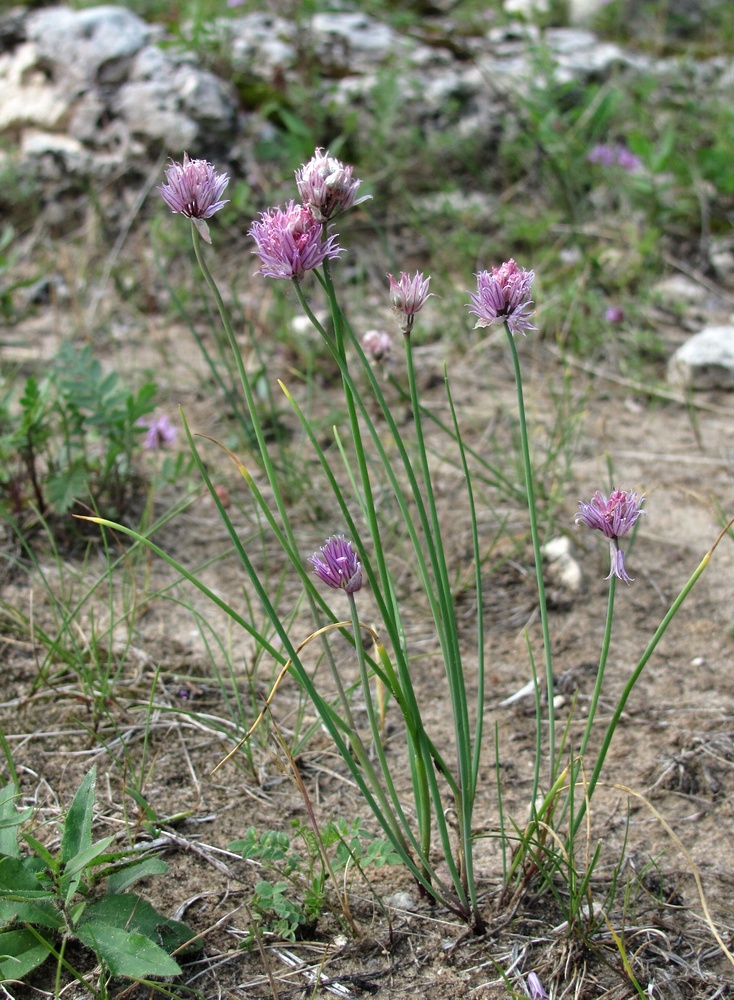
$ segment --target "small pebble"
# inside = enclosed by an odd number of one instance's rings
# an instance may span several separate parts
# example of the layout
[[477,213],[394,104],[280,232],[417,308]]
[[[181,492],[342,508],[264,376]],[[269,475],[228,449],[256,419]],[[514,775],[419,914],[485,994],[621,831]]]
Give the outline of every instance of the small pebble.
[[704,656],[696,656],[690,662],[691,667],[700,667],[704,665],[706,661]]
[[407,910],[411,910],[415,908],[415,898],[410,892],[404,891],[399,891],[385,898],[385,903],[389,906],[395,909]]

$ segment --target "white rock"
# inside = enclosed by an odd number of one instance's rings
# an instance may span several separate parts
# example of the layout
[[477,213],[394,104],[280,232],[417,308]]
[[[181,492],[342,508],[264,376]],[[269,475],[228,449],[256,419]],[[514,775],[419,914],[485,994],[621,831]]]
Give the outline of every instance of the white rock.
[[0,91],[2,95],[0,102],[0,133],[12,127],[32,125],[46,130],[60,126],[71,105],[74,95],[66,86],[49,82],[39,63],[38,53],[32,44],[26,43],[17,47],[13,52],[0,55]]
[[573,593],[581,593],[584,588],[584,579],[581,567],[575,557],[573,544],[567,536],[560,536],[550,540],[542,546],[541,553],[547,564],[547,575],[556,584]]
[[718,326],[705,328],[688,340],[676,350],[669,363],[668,370],[668,379],[673,385],[687,389],[702,390],[715,388],[728,390],[734,388],[734,326]]
[[103,82],[107,84],[120,82],[126,75],[128,62],[147,41],[149,30],[145,22],[123,7],[111,6],[100,6],[74,12],[64,7],[47,8],[32,13],[28,19],[26,28],[28,40],[33,42],[38,53],[65,75],[87,81]]
[[653,289],[654,294],[660,299],[663,305],[667,302],[672,302],[678,304],[697,304],[703,302],[706,296],[706,291],[700,284],[680,274],[676,274],[662,280],[655,285]]

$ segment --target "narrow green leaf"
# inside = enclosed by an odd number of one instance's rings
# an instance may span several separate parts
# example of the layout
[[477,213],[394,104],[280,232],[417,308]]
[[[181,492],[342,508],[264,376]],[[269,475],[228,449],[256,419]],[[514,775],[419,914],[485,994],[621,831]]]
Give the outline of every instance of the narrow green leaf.
[[67,814],[61,844],[61,861],[66,863],[92,845],[92,822],[96,776],[96,770],[94,766],[86,775],[74,797]]
[[18,812],[15,807],[14,802],[18,794],[14,783],[12,781],[0,790],[0,854],[15,857],[20,856],[17,834],[17,827],[32,816],[32,809],[28,809]]
[[21,834],[28,845],[29,845],[43,865],[54,871],[58,870],[58,865],[56,860],[43,844],[42,844],[31,835],[27,833]]
[[84,850],[80,851],[77,855],[71,858],[64,867],[64,877],[72,876],[81,871],[97,858],[104,853],[109,845],[114,841],[114,836],[110,836],[94,843]]
[[[60,881],[60,889],[65,905],[69,905],[78,889],[86,869],[94,864],[95,860],[104,852],[114,838],[109,837],[92,845],[70,860],[65,867],[63,875]],[[96,864],[105,863],[106,858],[102,857]]]
[[147,936],[136,931],[130,932],[97,920],[86,920],[77,929],[77,935],[82,942],[95,951],[97,955],[107,966],[112,975],[134,978],[143,978],[149,976],[167,976],[180,974],[181,970],[176,961]]

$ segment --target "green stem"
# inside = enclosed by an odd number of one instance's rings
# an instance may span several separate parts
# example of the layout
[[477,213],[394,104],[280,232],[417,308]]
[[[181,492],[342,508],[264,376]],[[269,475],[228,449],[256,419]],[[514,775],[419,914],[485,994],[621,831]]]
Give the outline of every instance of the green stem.
[[426,535],[434,573],[437,600],[440,611],[443,635],[444,664],[449,685],[456,736],[459,786],[462,794],[456,805],[459,827],[460,851],[462,860],[461,873],[464,889],[470,897],[473,913],[477,910],[475,883],[473,868],[471,824],[474,800],[471,738],[466,694],[451,587],[448,574],[423,432],[411,340],[407,334],[404,338],[408,379],[418,455],[422,473],[426,504],[430,521],[430,533]]
[[549,740],[549,759],[550,785],[554,782],[556,766],[555,753],[555,721],[554,688],[552,665],[552,655],[542,565],[533,481],[522,385],[522,377],[516,345],[509,325],[505,322],[505,328],[510,346],[514,369],[517,394],[519,422],[524,473],[532,542],[536,573],[539,608],[544,648],[548,710]]
[[586,810],[586,803],[590,802],[598,781],[615,731],[632,690],[670,623],[692,589],[707,567],[714,552],[719,543],[734,522],[733,518],[722,530],[665,615],[626,684],[610,721],[581,805],[573,826],[572,835],[577,832]]
[[596,681],[583,738],[580,747],[579,754],[583,759],[591,733],[602,686],[611,639],[612,626],[615,592],[616,577],[612,573],[610,580],[607,615],[603,641]]

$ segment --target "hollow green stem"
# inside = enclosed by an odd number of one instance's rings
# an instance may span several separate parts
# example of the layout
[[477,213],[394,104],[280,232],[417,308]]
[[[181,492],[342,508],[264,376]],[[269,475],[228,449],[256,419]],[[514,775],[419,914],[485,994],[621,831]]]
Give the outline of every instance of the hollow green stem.
[[584,734],[579,750],[579,754],[583,759],[592,730],[598,702],[600,696],[611,639],[615,592],[616,577],[612,573],[610,580],[607,615],[605,629],[596,680],[591,702]]
[[505,328],[512,355],[516,385],[523,465],[533,551],[535,564],[540,616],[544,649],[548,711],[549,741],[549,759],[550,785],[554,782],[556,770],[554,686],[552,663],[552,655],[542,564],[534,489],[522,384],[522,377],[516,345],[509,325],[505,322]]

